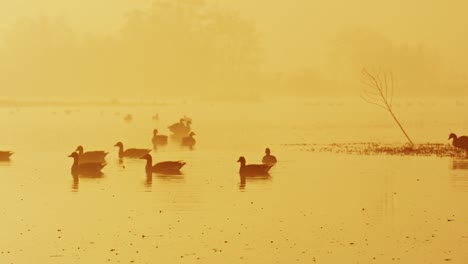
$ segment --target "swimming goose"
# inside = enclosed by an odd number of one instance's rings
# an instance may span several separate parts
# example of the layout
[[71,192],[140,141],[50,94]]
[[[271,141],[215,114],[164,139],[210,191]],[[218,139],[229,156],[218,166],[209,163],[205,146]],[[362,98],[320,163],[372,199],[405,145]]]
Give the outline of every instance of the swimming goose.
[[168,136],[164,135],[158,135],[158,130],[156,129],[153,130],[153,135],[152,142],[154,146],[161,145],[166,145],[168,141]]
[[180,123],[176,123],[168,127],[168,128],[173,134],[181,136],[185,136],[190,132],[191,128],[190,129],[191,121],[192,120],[186,120],[183,118],[181,118],[179,122]]
[[236,161],[241,163],[239,172],[241,176],[255,176],[268,175],[268,172],[273,165],[274,164],[252,164],[246,165],[246,159],[242,156]]
[[190,134],[186,137],[182,138],[182,145],[187,146],[191,148],[195,145],[196,141],[193,137],[195,134],[194,132],[190,132]]
[[101,151],[90,151],[84,152],[84,148],[81,145],[77,147],[75,151],[78,152],[79,156],[79,162],[82,163],[105,163],[105,158],[108,153],[109,152]]
[[0,160],[1,160],[5,161],[10,159],[10,156],[14,153],[10,151],[0,151]]
[[100,173],[103,167],[106,166],[106,163],[102,163],[98,162],[94,163],[81,163],[79,162],[80,156],[77,152],[73,152],[67,157],[72,157],[74,160],[73,164],[71,168],[72,174],[95,174]]
[[147,154],[152,150],[150,149],[138,149],[134,148],[126,149],[124,152],[124,147],[122,142],[119,142],[114,145],[115,147],[119,147],[119,158],[140,158]]
[[271,152],[269,148],[266,148],[265,153],[266,155],[263,157],[262,162],[262,163],[267,164],[273,164],[277,163],[277,161],[276,157],[270,154]]
[[180,170],[186,163],[182,161],[166,161],[157,163],[154,165],[152,165],[152,156],[149,154],[145,154],[144,156],[139,159],[143,159],[147,160],[146,166],[145,169],[147,173],[153,173],[151,172],[162,173],[179,173]]
[[466,136],[457,137],[456,134],[452,133],[449,136],[448,140],[453,139],[452,143],[454,147],[460,148],[465,150],[467,153],[468,156],[468,137]]

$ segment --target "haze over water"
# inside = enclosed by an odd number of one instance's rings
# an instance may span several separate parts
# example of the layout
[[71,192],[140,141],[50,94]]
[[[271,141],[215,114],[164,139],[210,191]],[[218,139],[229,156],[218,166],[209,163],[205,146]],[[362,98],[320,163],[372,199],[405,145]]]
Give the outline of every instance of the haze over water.
[[[468,207],[464,201],[468,194],[468,166],[457,158],[391,156],[379,155],[367,156],[313,152],[307,151],[310,144],[369,142],[399,143],[405,140],[385,112],[369,111],[374,107],[357,100],[332,100],[322,98],[317,101],[303,100],[274,100],[266,102],[230,103],[176,103],[163,106],[39,107],[2,108],[0,115],[10,127],[3,131],[3,145],[16,151],[9,163],[0,163],[1,181],[2,218],[0,250],[2,263],[100,263],[105,262],[120,263],[212,263],[221,261],[227,263],[416,263],[464,263],[468,257],[465,248],[468,238],[466,231]],[[151,147],[152,128],[159,128],[161,134],[168,134],[167,125],[175,122],[187,112],[192,117],[197,144],[194,150],[185,149],[173,142],[152,152],[155,160],[184,160],[183,175],[146,177],[143,160],[125,160],[120,164],[113,143],[121,140],[126,147]],[[416,142],[446,143],[446,129],[454,122],[460,122],[459,130],[467,129],[468,120],[447,119],[447,112],[465,112],[465,106],[458,106],[452,101],[408,101],[396,110]],[[103,178],[73,178],[70,173],[71,159],[66,156],[80,144],[87,150],[102,149],[109,152]],[[249,163],[260,163],[264,147],[270,147],[280,162],[272,169],[270,178],[248,179],[243,186],[239,177],[237,158],[243,154]],[[434,105],[432,122],[420,117],[427,107],[419,104]],[[426,129],[434,123],[438,123],[441,131]],[[133,119],[130,123],[122,120],[126,114],[132,114]],[[159,122],[150,119],[156,112],[161,116]]]

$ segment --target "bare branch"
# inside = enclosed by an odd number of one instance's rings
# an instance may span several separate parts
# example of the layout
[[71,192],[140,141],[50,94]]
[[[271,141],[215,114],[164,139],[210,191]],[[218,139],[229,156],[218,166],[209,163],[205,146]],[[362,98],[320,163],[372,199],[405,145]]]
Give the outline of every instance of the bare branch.
[[385,110],[387,110],[386,106],[373,101],[368,99],[364,96],[363,97],[362,93],[360,97],[365,101],[368,103],[375,105],[384,109]]
[[387,73],[380,69],[376,72],[372,73],[365,68],[362,70],[363,80],[360,81],[365,87],[360,95],[362,99],[368,103],[375,105],[384,109],[388,111],[401,130],[404,134],[412,147],[414,145],[413,143],[392,111],[394,84],[393,72],[389,72],[390,76],[389,78]]

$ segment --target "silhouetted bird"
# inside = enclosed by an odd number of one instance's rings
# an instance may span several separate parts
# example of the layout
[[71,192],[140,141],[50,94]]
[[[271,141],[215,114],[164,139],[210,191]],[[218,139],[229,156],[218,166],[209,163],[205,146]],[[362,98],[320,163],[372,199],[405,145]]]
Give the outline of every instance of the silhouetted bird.
[[152,142],[154,146],[161,145],[166,145],[168,142],[168,136],[164,135],[158,135],[158,130],[156,129],[153,130],[153,135]]
[[186,121],[184,118],[181,118],[179,122],[180,123],[176,123],[168,127],[168,128],[173,134],[181,136],[186,136],[191,130],[190,126],[191,124],[191,120]]
[[453,139],[452,143],[454,147],[460,148],[465,150],[467,153],[468,156],[468,137],[466,136],[457,137],[456,134],[452,133],[449,136],[448,140]]
[[193,137],[195,134],[194,132],[190,132],[190,134],[186,137],[182,138],[182,145],[187,146],[191,148],[195,145],[196,141]]
[[114,145],[115,147],[119,147],[119,158],[140,158],[147,154],[152,150],[150,149],[140,149],[132,148],[126,149],[124,152],[124,147],[122,142],[119,142]]
[[244,157],[241,156],[238,160],[237,162],[240,162],[240,168],[239,173],[244,176],[254,176],[258,175],[259,176],[264,175],[268,175],[268,171],[270,170],[273,165],[274,164],[252,164],[246,165],[246,161]]
[[104,166],[106,166],[106,163],[98,163],[100,162],[92,163],[81,163],[81,165],[79,161],[80,157],[77,152],[73,152],[67,157],[71,157],[75,159],[74,160],[71,170],[72,174],[99,174]]
[[158,173],[169,173],[167,174],[175,173],[179,173],[181,168],[186,164],[185,162],[181,161],[166,161],[157,163],[154,165],[152,165],[152,157],[150,154],[146,154],[140,159],[144,159],[147,160],[146,166],[145,169],[147,173],[155,172]]
[[9,151],[0,151],[0,160],[7,161],[5,160],[9,160],[11,155],[14,154],[13,152]]
[[126,122],[130,122],[134,119],[133,118],[131,114],[127,114],[124,118],[124,119]]
[[277,163],[277,161],[276,157],[270,154],[271,152],[269,148],[266,148],[265,153],[267,154],[263,157],[262,162],[262,163],[267,164],[273,164]]
[[75,151],[77,151],[79,155],[79,162],[82,163],[105,163],[105,158],[108,153],[109,152],[101,151],[92,151],[84,152],[84,150],[83,146],[79,145]]

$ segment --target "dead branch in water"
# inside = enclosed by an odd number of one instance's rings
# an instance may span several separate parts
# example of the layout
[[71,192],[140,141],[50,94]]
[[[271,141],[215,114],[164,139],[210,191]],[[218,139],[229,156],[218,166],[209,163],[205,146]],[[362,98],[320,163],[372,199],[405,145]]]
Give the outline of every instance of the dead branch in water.
[[411,146],[415,146],[411,140],[399,121],[396,117],[392,109],[394,85],[393,74],[379,71],[375,73],[370,73],[367,69],[363,69],[362,73],[363,77],[362,83],[366,86],[365,87],[362,92],[361,97],[367,102],[382,108],[388,111],[406,137],[409,142]]

